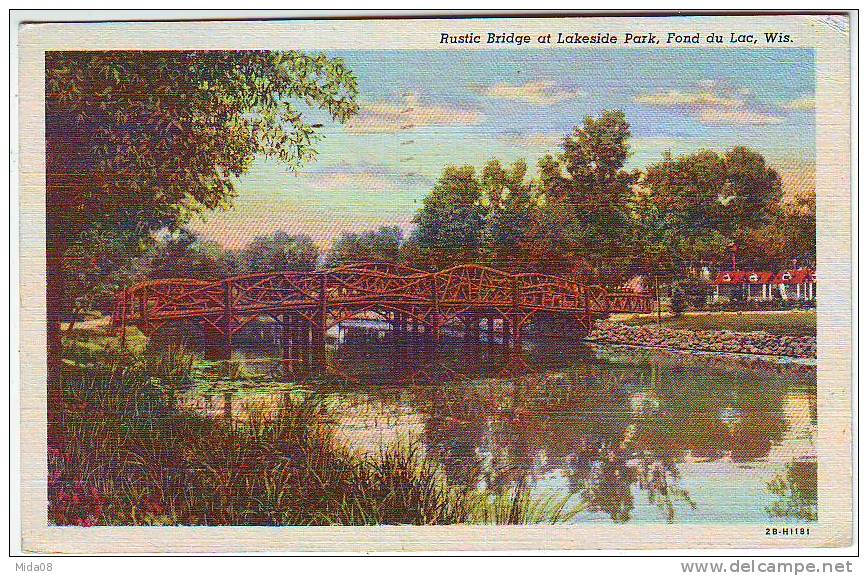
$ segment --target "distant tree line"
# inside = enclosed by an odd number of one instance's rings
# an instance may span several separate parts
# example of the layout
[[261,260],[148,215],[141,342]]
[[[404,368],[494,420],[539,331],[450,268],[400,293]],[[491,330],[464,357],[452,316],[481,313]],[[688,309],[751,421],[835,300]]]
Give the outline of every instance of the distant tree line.
[[630,127],[622,111],[605,111],[597,118],[589,117],[562,142],[560,153],[547,155],[539,160],[535,177],[531,177],[524,159],[507,166],[493,159],[478,170],[472,166],[447,166],[415,216],[415,229],[396,251],[394,241],[387,250],[380,250],[382,231],[354,237],[352,253],[372,259],[397,260],[416,267],[433,269],[465,262],[477,262],[499,267],[550,272],[574,272],[579,268],[616,278],[617,274],[663,270],[684,275],[695,263],[728,263],[731,251],[736,250],[741,266],[774,269],[796,259],[803,263],[815,260],[815,209],[813,195],[784,199],[780,176],[759,153],[739,145],[722,153],[706,150],[675,158],[669,152],[643,171],[625,169],[629,154]]

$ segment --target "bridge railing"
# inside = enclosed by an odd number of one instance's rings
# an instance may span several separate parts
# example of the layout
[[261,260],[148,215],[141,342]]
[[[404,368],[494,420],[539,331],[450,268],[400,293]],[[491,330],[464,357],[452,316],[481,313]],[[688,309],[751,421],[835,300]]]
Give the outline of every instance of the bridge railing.
[[608,312],[613,313],[651,313],[655,311],[656,295],[652,292],[641,292],[619,291],[608,291],[607,295],[608,303]]
[[310,309],[325,314],[328,305],[357,306],[384,304],[451,309],[457,314],[465,306],[488,306],[493,308],[556,311],[602,315],[614,312],[652,313],[654,306],[653,293],[610,291],[601,286],[584,285],[567,278],[536,273],[514,274],[478,265],[462,265],[436,272],[425,272],[403,267],[373,266],[369,268],[357,263],[323,271],[263,273],[239,276],[215,281],[176,279],[147,281],[120,292],[117,297],[113,318],[115,325],[202,317],[210,322],[232,321],[233,314],[255,315],[298,309]]

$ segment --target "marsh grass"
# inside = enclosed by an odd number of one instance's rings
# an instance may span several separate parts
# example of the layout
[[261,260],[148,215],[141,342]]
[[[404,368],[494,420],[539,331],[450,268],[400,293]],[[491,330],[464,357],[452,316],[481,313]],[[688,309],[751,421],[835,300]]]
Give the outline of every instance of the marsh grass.
[[327,409],[319,400],[288,393],[277,410],[248,410],[246,418],[230,421],[211,418],[177,407],[175,392],[191,382],[196,358],[182,346],[128,352],[108,345],[84,346],[74,343],[67,347],[63,406],[50,406],[51,416],[60,419],[61,436],[49,439],[49,516],[52,523],[60,525],[367,525],[379,524],[544,523],[569,521],[579,510],[567,510],[567,499],[536,499],[524,485],[499,494],[479,488],[449,486],[439,465],[426,458],[421,444],[409,437],[372,455],[359,452],[337,437]]
[[172,344],[155,350],[151,348],[146,348],[144,353],[140,355],[141,361],[139,368],[143,374],[155,380],[161,387],[175,390],[187,387],[193,384],[192,370],[196,357],[184,344]]
[[559,496],[554,494],[544,497],[533,497],[527,489],[520,485],[512,489],[496,493],[478,492],[473,495],[471,505],[468,511],[468,522],[478,524],[553,524],[569,522],[586,509],[585,504],[575,504],[570,507],[571,495]]

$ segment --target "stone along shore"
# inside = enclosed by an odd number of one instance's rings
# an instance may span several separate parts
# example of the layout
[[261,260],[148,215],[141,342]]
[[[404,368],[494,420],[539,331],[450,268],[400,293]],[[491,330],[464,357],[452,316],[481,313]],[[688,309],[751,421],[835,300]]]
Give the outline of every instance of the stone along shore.
[[816,358],[816,336],[798,336],[776,335],[761,331],[745,333],[726,330],[717,330],[697,331],[668,328],[653,324],[639,326],[609,321],[599,321],[588,337],[588,341],[625,345],[712,352],[769,355],[797,358]]

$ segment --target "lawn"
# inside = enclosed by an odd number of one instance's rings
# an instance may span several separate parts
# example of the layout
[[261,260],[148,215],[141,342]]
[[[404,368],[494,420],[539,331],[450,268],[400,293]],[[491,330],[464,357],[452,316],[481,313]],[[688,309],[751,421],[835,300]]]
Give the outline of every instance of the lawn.
[[[686,313],[680,317],[664,315],[661,322],[663,326],[676,329],[686,329],[698,331],[709,330],[727,330],[739,332],[763,331],[777,335],[803,336],[816,334],[816,311],[752,312],[732,312]],[[657,315],[618,315],[611,319],[635,325],[657,324]]]

